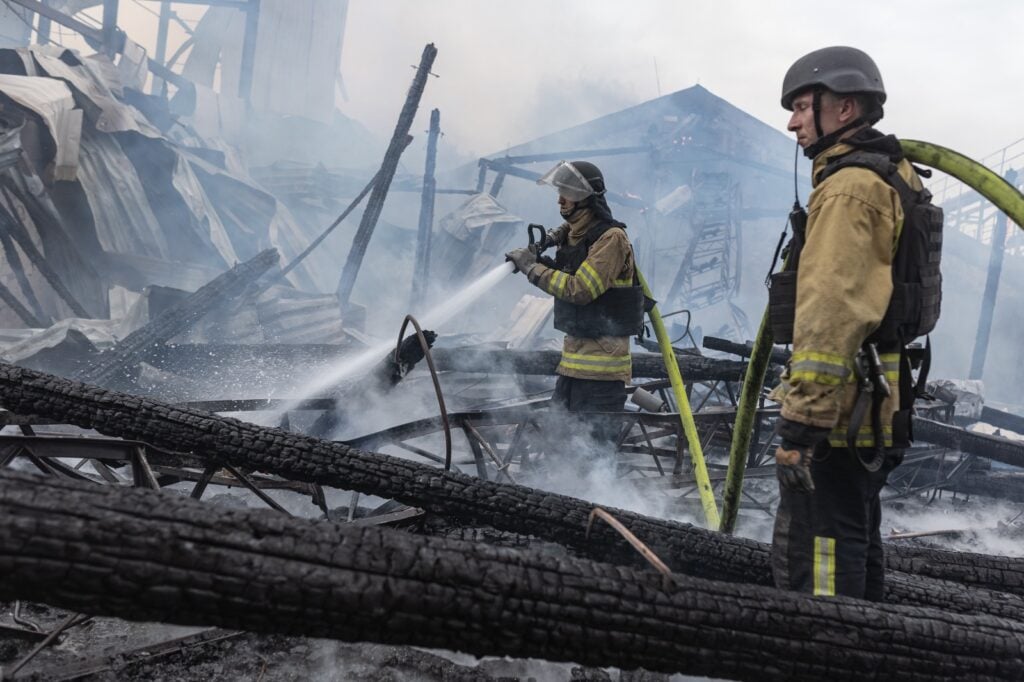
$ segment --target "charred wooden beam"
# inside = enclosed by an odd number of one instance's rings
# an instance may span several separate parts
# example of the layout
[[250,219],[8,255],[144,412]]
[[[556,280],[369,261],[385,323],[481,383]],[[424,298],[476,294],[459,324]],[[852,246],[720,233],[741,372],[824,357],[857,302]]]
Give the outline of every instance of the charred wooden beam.
[[217,277],[177,304],[168,309],[144,326],[128,335],[111,350],[101,354],[96,363],[78,373],[75,378],[94,384],[105,385],[124,380],[132,381],[132,371],[151,349],[164,343],[184,331],[214,308],[242,293],[270,268],[278,263],[279,257],[276,249],[268,249],[246,262],[239,264]]
[[40,476],[0,474],[0,598],[42,601],[78,611],[130,619],[461,650],[477,655],[505,655],[749,680],[861,680],[869,670],[878,678],[908,680],[1020,680],[1024,674],[1024,625],[1009,620],[837,598],[825,600],[763,587],[659,574],[528,550],[515,551],[376,528],[297,520],[275,514],[213,508],[181,496],[82,484]]
[[438,49],[431,43],[425,46],[421,59],[398,120],[394,132],[377,177],[377,181],[371,194],[343,267],[337,288],[337,293],[343,316],[348,312],[351,297],[362,261],[382,210],[389,188],[394,176],[402,153],[407,145],[407,138],[426,85]]
[[1019,467],[1024,467],[1024,442],[1015,441],[997,436],[970,431],[956,426],[918,417],[913,419],[913,429],[915,441],[923,441]]
[[952,484],[944,487],[957,493],[972,495],[981,495],[1018,503],[1024,502],[1024,472],[970,471],[965,475]]
[[[438,370],[467,372],[554,375],[560,360],[560,351],[481,350],[466,348],[438,348],[432,352]],[[685,381],[723,380],[730,381],[740,381],[747,364],[743,362],[717,359],[683,353],[678,353],[676,357]],[[655,353],[632,353],[633,376],[648,378],[668,378],[662,356]]]
[[1024,417],[987,406],[983,406],[980,422],[982,421],[998,428],[1011,430],[1017,433],[1024,434]]
[[[703,347],[712,350],[734,354],[748,359],[752,353],[752,345],[739,343],[716,337],[705,336],[702,342]],[[773,363],[783,365],[787,363],[791,356],[790,352],[781,348],[776,347],[771,351],[770,360]]]
[[[325,441],[87,385],[0,362],[0,404],[17,414],[40,416],[177,451],[183,451],[254,471],[272,472],[286,478],[377,495],[471,523],[532,535],[565,545],[605,561],[636,563],[636,556],[614,531],[599,525],[588,538],[585,531],[593,504],[579,499],[516,485],[495,483],[398,458],[361,451],[343,444]],[[769,548],[765,544],[622,510],[613,510],[626,527],[678,571],[694,576],[767,585],[771,584]],[[978,587],[1017,593],[994,598],[990,593],[954,585],[946,586],[914,576],[888,582],[887,599],[897,603],[938,606],[964,613],[993,613],[993,609],[1024,621],[1024,560],[973,554],[974,572],[965,575],[959,553],[935,551],[921,567],[932,577],[959,579]],[[893,546],[887,554],[889,567],[899,569],[904,548]],[[913,589],[905,589],[906,581],[912,581]]]

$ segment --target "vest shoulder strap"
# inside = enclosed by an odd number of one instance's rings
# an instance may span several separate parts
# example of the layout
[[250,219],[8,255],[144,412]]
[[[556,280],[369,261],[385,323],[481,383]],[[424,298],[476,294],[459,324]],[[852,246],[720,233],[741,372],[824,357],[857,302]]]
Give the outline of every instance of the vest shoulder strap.
[[818,180],[820,182],[842,169],[850,167],[859,167],[872,170],[898,193],[901,203],[905,207],[918,202],[925,203],[931,199],[931,194],[925,189],[918,191],[913,189],[903,178],[899,173],[898,163],[903,157],[894,159],[888,155],[882,153],[858,149],[828,163],[819,173]]

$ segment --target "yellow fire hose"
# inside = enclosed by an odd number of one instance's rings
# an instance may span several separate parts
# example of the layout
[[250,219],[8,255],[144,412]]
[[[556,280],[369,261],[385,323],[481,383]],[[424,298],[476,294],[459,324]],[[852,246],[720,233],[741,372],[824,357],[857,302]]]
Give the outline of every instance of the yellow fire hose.
[[[731,533],[734,529],[746,463],[746,454],[750,441],[754,415],[763,385],[766,365],[772,348],[772,337],[766,310],[753,348],[738,407],[723,498],[723,532]],[[1003,212],[1020,227],[1024,229],[1024,195],[999,175],[978,162],[945,147],[916,140],[900,140],[906,159],[912,162],[932,167],[958,179],[982,195]]]
[[[679,408],[679,415],[687,440],[696,481],[705,517],[707,527],[713,531],[719,528],[720,519],[695,423],[675,354],[671,346],[671,342],[656,304],[649,313],[650,319],[661,350],[675,399]],[[654,298],[648,285],[641,273],[637,269],[637,275],[645,295],[652,299]]]

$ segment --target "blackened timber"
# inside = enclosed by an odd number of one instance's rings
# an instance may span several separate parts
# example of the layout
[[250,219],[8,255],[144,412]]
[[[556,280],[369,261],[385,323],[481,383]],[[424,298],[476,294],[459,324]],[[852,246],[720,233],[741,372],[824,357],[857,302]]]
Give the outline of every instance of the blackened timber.
[[[746,344],[742,344],[716,337],[704,336],[702,343],[703,347],[712,350],[734,354],[748,359],[752,353],[752,345]],[[785,365],[789,360],[792,354],[788,351],[777,347],[772,350],[770,357],[770,361],[775,364]]]
[[1014,471],[969,471],[965,476],[961,477],[953,483],[943,487],[958,493],[969,495],[979,495],[996,498],[1017,503],[1024,503],[1024,472]]
[[[467,348],[439,348],[431,351],[438,370],[489,373],[506,373],[540,375],[554,375],[561,357],[560,351],[479,350]],[[716,359],[679,352],[676,356],[684,381],[700,381],[715,380],[740,381],[746,366],[745,362]],[[655,378],[667,378],[663,356],[655,353],[632,353],[632,373],[634,377]]]
[[[96,387],[0,362],[0,405],[17,414],[44,416],[109,435],[139,440],[155,446],[225,462],[247,470],[273,473],[288,479],[332,486],[391,499],[475,525],[486,525],[563,544],[598,560],[632,564],[638,561],[636,553],[610,528],[601,524],[585,535],[592,502],[522,486],[485,481],[457,472],[448,472],[404,459],[361,451],[341,443],[334,443]],[[1024,620],[1024,560],[974,555],[974,572],[963,574],[958,552],[930,551],[927,567],[932,577],[963,579],[973,585],[1018,594],[1000,594],[908,575],[886,582],[886,600],[897,603],[939,607],[962,613],[1001,615]],[[768,545],[623,510],[610,511],[674,570],[698,577],[772,585]],[[888,567],[898,569],[901,547],[893,546],[887,551]],[[955,568],[948,576],[942,570],[943,563]]]
[[429,268],[436,188],[435,172],[437,143],[440,132],[440,111],[435,108],[431,113],[421,199],[411,297],[410,302],[410,310],[416,310],[425,298],[429,279]]
[[1020,434],[1024,435],[1024,417],[987,406],[983,406],[980,420],[998,428],[1010,430]]
[[401,155],[406,146],[406,139],[409,133],[437,52],[433,44],[427,44],[424,49],[421,59],[378,175],[377,181],[369,199],[345,262],[337,288],[337,293],[343,316],[348,312],[351,296],[361,264],[381,212]]
[[1024,677],[1024,625],[1010,620],[836,598],[825,600],[769,588],[658,574],[530,550],[516,551],[371,527],[309,521],[247,510],[218,509],[178,495],[82,484],[46,477],[3,472],[0,477],[0,598],[40,601],[78,611],[128,619],[461,650],[476,655],[505,655],[744,680],[861,680],[869,670],[876,679],[923,680],[1018,680]]
[[915,416],[913,423],[914,442],[923,441],[1019,467],[1024,467],[1024,442],[1012,440],[998,436],[971,431],[955,426]]
[[270,268],[278,263],[279,255],[275,249],[267,249],[243,264],[239,264],[217,277],[177,304],[168,309],[144,326],[128,335],[111,350],[101,354],[96,363],[78,373],[77,378],[95,384],[106,385],[116,381],[131,380],[131,373],[134,368],[153,347],[161,345],[175,336],[187,330],[213,308],[239,295]]

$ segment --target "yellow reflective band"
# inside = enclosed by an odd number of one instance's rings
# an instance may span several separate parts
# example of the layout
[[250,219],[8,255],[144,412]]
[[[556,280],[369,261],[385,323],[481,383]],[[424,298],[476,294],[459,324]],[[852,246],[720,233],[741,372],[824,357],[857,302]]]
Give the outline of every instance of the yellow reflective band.
[[568,280],[568,276],[565,272],[559,271],[555,271],[550,281],[550,288],[549,293],[559,297],[563,294],[566,285]]
[[849,362],[842,356],[836,354],[811,351],[800,351],[794,353],[790,362],[789,381],[808,381],[825,385],[839,385],[845,382],[851,374]]
[[899,380],[900,360],[900,353],[882,353],[880,357],[884,374],[890,385],[894,385]]
[[[859,429],[854,443],[856,447],[875,447],[874,431],[872,426],[866,425]],[[831,431],[828,438],[829,443],[835,447],[846,448],[848,445],[846,436],[848,425],[840,425]],[[892,425],[883,425],[881,430],[883,435],[883,447],[888,447],[892,445]]]
[[584,261],[576,273],[595,299],[603,293],[604,289],[600,276],[588,261]]
[[631,354],[615,355],[581,354],[581,353],[562,352],[562,361],[566,360],[588,364],[601,365],[608,365],[628,363],[631,361]]
[[633,278],[624,278],[622,279],[616,279],[612,282],[613,287],[629,287],[633,286]]
[[833,538],[814,536],[813,595],[835,596],[835,548],[836,540]]
[[631,358],[629,354],[612,356],[563,352],[559,367],[567,369],[597,373],[616,374],[631,371]]
[[628,362],[621,366],[596,366],[572,362],[563,361],[559,363],[559,368],[569,370],[599,374],[618,375],[631,371],[631,364]]

